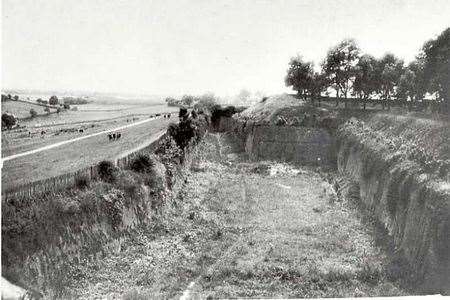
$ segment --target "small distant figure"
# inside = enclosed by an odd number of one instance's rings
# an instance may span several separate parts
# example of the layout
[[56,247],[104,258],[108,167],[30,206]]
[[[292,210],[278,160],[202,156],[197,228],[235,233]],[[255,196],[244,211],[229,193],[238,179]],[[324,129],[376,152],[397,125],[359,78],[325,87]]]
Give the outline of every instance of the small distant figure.
[[41,132],[41,136],[44,136],[46,133],[46,131],[42,130]]
[[28,132],[28,136],[30,137],[31,136],[31,132],[29,130]]
[[119,133],[121,132],[117,133],[117,139],[120,139],[121,137],[121,133]]
[[108,134],[107,135],[109,139],[110,142],[112,139],[112,134],[110,133]]
[[79,133],[83,133],[85,131],[83,129],[79,129]]
[[116,140],[116,133],[113,133],[113,140]]

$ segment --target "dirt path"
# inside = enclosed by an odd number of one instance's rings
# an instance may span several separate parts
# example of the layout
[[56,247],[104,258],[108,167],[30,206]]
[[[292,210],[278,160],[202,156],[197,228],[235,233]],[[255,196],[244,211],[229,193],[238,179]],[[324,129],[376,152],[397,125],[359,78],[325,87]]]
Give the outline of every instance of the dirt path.
[[331,187],[315,171],[308,169],[296,169],[287,165],[268,163],[241,163],[226,160],[227,155],[210,144],[206,149],[214,153],[206,153],[193,167],[180,194],[154,222],[154,228],[122,241],[116,253],[95,263],[84,266],[78,270],[79,277],[70,285],[69,294],[75,298],[144,299],[159,297],[168,298],[197,299],[209,296],[222,298],[247,297],[336,297],[403,295],[407,293],[398,287],[392,261],[375,243],[374,230],[361,222],[356,208],[344,201],[338,201]]

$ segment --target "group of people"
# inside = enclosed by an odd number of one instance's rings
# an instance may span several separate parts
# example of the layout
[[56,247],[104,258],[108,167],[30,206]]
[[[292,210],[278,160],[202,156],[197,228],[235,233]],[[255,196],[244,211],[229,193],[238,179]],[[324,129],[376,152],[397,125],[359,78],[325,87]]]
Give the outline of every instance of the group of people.
[[116,132],[112,133],[108,133],[108,135],[109,141],[113,141],[117,140],[121,138],[121,132]]
[[171,114],[164,114],[163,117],[166,118],[170,118],[171,116]]

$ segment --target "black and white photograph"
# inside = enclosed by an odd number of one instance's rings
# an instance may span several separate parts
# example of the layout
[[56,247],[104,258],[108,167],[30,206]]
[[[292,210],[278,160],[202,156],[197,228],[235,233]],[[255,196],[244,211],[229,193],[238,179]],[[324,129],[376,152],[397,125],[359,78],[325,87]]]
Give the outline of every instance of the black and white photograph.
[[450,296],[450,0],[1,0],[1,289],[1,300],[72,299],[115,299],[134,300],[157,299],[291,299],[324,298],[427,299]]

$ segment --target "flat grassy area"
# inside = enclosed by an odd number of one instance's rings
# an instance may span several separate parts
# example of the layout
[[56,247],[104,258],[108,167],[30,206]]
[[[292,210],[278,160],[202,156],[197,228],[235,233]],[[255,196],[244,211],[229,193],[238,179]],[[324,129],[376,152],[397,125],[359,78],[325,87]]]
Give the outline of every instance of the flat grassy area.
[[[15,186],[76,171],[94,164],[102,160],[111,160],[122,153],[137,147],[143,144],[155,134],[166,128],[170,120],[164,119],[158,119],[146,123],[122,130],[122,135],[121,139],[113,142],[109,141],[106,134],[92,137],[55,148],[21,157],[4,162],[2,170],[2,189],[7,190]],[[172,121],[177,120],[173,116]]]
[[[8,156],[27,151],[62,141],[116,127],[130,123],[136,120],[146,118],[151,114],[167,112],[175,112],[176,108],[159,105],[94,105],[86,104],[78,107],[90,106],[86,110],[74,111],[65,111],[58,114],[43,115],[36,118],[20,122],[21,125],[27,127],[19,129],[2,131],[2,157]],[[46,131],[45,136],[41,136],[41,131]],[[78,132],[79,129],[83,129],[83,133]],[[61,130],[67,130],[67,132],[61,132]]]
[[167,298],[184,296],[195,299],[209,296],[221,298],[249,297],[325,297],[382,296],[404,295],[409,294],[398,286],[393,263],[381,247],[377,246],[375,239],[375,229],[362,222],[358,217],[358,209],[346,201],[339,201],[331,188],[315,170],[274,163],[247,163],[235,155],[227,156],[222,150],[225,145],[212,137],[197,156],[178,197],[172,200],[155,220],[153,228],[140,231],[135,236],[127,237],[117,243],[115,253],[94,262],[76,266],[77,277],[68,282],[66,294],[70,297],[85,299],[100,298],[145,299],[158,297]]
[[[15,115],[16,117],[21,119],[24,118],[30,117],[30,110],[33,109],[36,111],[38,116],[46,115],[48,113],[44,111],[45,107],[32,103],[27,103],[19,101],[5,101],[1,103],[1,107],[2,113],[9,113]],[[51,113],[52,112],[56,111],[56,109],[50,109]]]

